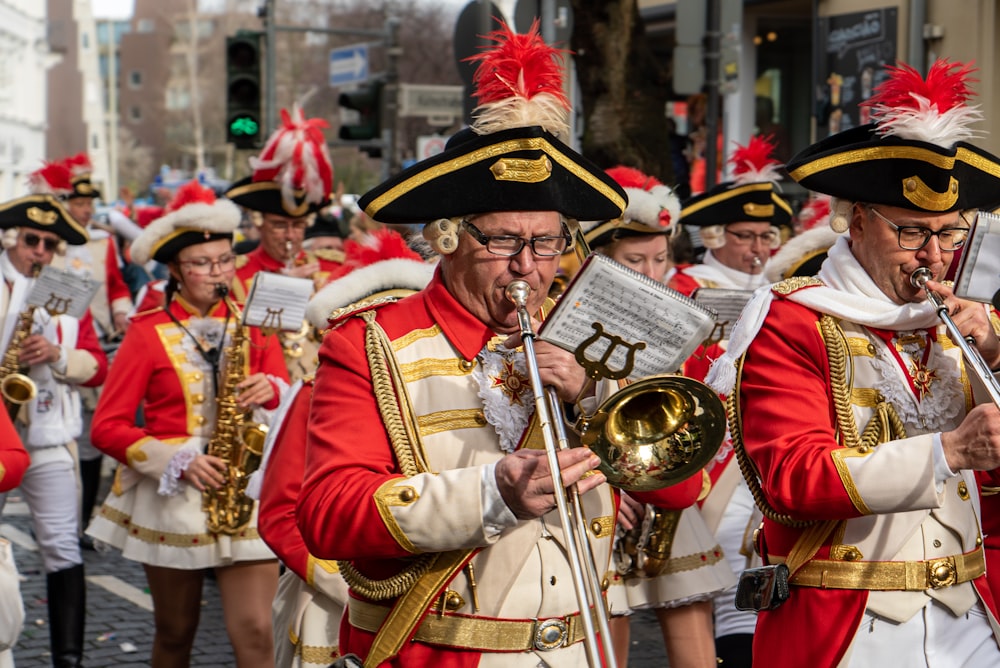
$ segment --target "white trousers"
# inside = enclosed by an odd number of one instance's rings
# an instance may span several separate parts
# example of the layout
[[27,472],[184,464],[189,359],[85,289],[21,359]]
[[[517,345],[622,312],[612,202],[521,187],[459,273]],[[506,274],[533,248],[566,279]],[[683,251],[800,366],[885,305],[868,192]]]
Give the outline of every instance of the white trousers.
[[878,666],[894,666],[910,668],[994,668],[1000,665],[1000,651],[982,603],[978,603],[965,615],[957,617],[943,605],[932,599],[923,609],[906,622],[898,623],[866,612],[843,665],[853,668],[866,668]]
[[[75,466],[67,451],[66,457],[55,460],[47,459],[38,463],[31,462],[18,489],[31,511],[33,529],[46,573],[57,572],[83,563],[80,551],[78,530],[79,502]],[[0,493],[0,515],[3,511],[7,495]]]

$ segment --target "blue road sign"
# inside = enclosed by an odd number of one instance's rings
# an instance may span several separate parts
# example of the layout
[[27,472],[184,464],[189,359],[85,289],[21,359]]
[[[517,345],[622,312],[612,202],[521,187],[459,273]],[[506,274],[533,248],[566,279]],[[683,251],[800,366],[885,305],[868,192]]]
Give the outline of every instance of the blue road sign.
[[358,44],[352,46],[331,50],[329,60],[329,84],[334,87],[367,81],[369,74],[369,57],[367,44]]

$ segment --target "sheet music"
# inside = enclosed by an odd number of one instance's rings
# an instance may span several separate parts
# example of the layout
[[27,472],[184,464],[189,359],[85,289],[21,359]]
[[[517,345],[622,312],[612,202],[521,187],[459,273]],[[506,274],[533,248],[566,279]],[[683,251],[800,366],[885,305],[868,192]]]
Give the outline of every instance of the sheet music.
[[994,297],[1000,289],[1000,216],[992,213],[979,212],[973,224],[969,239],[964,249],[955,280],[954,291],[956,295],[963,298],[986,303],[992,303]]
[[[627,361],[628,346],[612,343],[611,335],[619,337],[629,344],[645,343],[645,347],[635,352],[633,370],[627,377],[634,380],[652,375],[676,371],[713,329],[715,324],[715,314],[681,294],[602,255],[594,254],[589,256],[539,331],[540,338],[572,352],[588,339],[598,337],[584,352],[589,360],[601,360],[610,351],[606,364],[613,370],[623,369]],[[606,335],[600,335],[593,324],[597,322]]]
[[243,325],[255,326],[263,329],[279,331],[296,331],[302,327],[307,305],[313,289],[313,281],[309,279],[293,277],[271,272],[260,271],[255,275],[243,312]]
[[729,333],[741,314],[743,309],[753,294],[753,290],[745,290],[714,288],[707,288],[703,287],[697,289],[692,296],[695,301],[716,312],[718,324],[721,330],[720,338],[724,340],[728,338]]
[[27,297],[27,304],[48,310],[52,315],[63,314],[79,319],[84,316],[97,291],[101,286],[101,282],[89,277],[80,276],[69,271],[57,268],[50,265],[42,269]]

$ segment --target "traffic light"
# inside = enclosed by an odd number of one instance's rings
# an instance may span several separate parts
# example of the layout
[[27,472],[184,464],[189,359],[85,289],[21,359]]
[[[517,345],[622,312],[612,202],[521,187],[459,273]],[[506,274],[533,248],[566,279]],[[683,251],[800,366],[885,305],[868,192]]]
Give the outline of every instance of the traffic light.
[[235,36],[228,36],[226,40],[226,105],[227,141],[232,143],[238,148],[258,148],[261,144],[263,130],[261,126],[261,53],[259,33],[240,33]]
[[346,109],[357,111],[360,117],[356,124],[342,124],[339,131],[339,139],[355,141],[381,139],[381,105],[384,82],[377,80],[362,85],[353,91],[340,93],[338,100],[339,105]]

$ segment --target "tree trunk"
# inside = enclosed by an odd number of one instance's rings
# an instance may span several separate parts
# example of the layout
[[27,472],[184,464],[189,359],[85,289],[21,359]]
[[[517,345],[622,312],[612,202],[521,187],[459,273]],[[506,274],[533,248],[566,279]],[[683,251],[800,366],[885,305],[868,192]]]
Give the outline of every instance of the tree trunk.
[[670,85],[668,73],[654,57],[648,47],[636,0],[614,0],[598,3],[585,0],[572,0],[574,28],[571,44],[576,60],[584,117],[583,153],[603,167],[621,164],[639,169],[670,185],[674,181],[666,111]]

